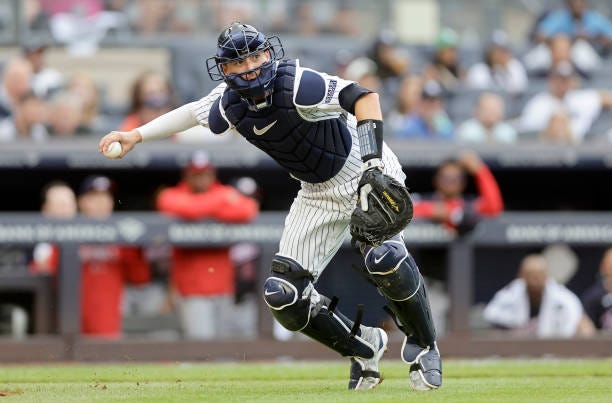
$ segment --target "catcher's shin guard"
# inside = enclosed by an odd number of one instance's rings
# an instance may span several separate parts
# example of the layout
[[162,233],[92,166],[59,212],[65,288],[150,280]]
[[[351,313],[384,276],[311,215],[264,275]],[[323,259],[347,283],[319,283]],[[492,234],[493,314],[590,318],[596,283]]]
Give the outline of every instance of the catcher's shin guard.
[[408,336],[412,336],[422,347],[433,346],[436,337],[434,325],[423,279],[414,260],[407,250],[402,237],[398,234],[377,247],[362,245],[361,250],[364,256],[367,270],[370,277],[386,298],[400,329]]
[[289,330],[301,332],[338,352],[343,356],[358,357],[369,359],[373,357],[378,348],[361,337],[362,328],[358,320],[354,322],[335,310],[330,299],[318,293],[314,288],[311,274],[300,266],[297,262],[278,255],[272,262],[272,275],[264,282],[264,299],[277,321]]

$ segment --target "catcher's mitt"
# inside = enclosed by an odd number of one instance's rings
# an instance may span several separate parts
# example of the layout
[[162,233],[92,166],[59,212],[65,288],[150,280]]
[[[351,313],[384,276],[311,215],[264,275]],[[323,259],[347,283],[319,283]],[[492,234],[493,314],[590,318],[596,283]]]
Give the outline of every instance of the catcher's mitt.
[[351,216],[350,227],[350,232],[353,238],[361,242],[376,246],[380,245],[383,241],[402,231],[411,221],[413,214],[413,207],[409,192],[406,187],[393,178],[384,174],[380,169],[371,169],[364,172],[359,183],[357,205]]

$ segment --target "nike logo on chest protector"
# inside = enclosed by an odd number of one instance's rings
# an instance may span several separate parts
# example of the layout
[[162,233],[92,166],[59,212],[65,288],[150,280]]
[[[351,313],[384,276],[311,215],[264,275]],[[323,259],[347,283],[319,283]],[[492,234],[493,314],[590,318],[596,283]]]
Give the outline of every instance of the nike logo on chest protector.
[[254,134],[260,136],[264,134],[277,123],[277,120],[273,121],[273,122],[266,126],[261,129],[258,129],[254,124],[253,126],[253,130]]

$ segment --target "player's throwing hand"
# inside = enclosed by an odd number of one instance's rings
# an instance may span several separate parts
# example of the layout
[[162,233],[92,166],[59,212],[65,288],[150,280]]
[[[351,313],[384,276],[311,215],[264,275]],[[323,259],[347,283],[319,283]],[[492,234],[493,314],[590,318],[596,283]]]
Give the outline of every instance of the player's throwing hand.
[[105,136],[100,140],[99,147],[99,152],[103,154],[107,152],[109,147],[111,143],[115,142],[119,142],[122,147],[122,151],[118,158],[122,158],[126,154],[138,143],[142,141],[142,137],[138,130],[134,130],[126,132],[113,131]]

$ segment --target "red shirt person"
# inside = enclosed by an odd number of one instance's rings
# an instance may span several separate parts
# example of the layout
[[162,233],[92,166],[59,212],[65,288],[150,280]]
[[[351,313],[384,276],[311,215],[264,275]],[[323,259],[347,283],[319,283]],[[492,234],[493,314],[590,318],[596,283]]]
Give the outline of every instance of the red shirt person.
[[[235,290],[234,271],[228,248],[174,248],[171,275],[172,284],[178,295],[180,303],[179,307],[185,335],[189,338],[206,339],[226,336],[224,322],[232,316],[224,316],[224,312],[231,310]],[[183,173],[182,181],[175,186],[162,190],[157,199],[158,211],[186,220],[196,220],[211,219],[228,223],[247,222],[255,218],[258,213],[258,205],[254,199],[244,196],[233,187],[224,185],[217,181],[216,172],[205,153],[196,151]]]
[[[61,220],[69,220],[73,218],[77,215],[77,203],[75,194],[68,184],[62,181],[52,181],[43,187],[41,213],[45,218]],[[32,274],[45,274],[56,275],[59,265],[59,249],[57,245],[45,242],[35,244],[32,255],[32,258],[28,266]]]
[[[434,178],[434,185],[435,191],[432,197],[428,199],[419,199],[415,197],[414,206],[414,217],[428,219],[439,222],[460,233],[466,232],[472,229],[481,217],[493,217],[500,214],[504,208],[502,196],[496,180],[489,169],[475,152],[463,152],[457,160],[449,160],[442,163],[438,168]],[[464,194],[466,183],[466,173],[473,175],[478,192],[478,196],[472,200],[468,199]]]
[[[117,245],[99,245],[83,245],[79,250],[82,270],[81,293],[81,309],[82,331],[85,335],[110,338],[120,337],[122,320],[121,307],[123,291],[125,283],[138,284],[143,284],[150,281],[151,274],[149,265],[140,248]],[[114,200],[113,196],[114,184],[109,178],[102,176],[93,176],[85,179],[80,188],[78,199],[78,206],[81,213],[86,216],[97,219],[104,220],[112,214],[114,207]]]

